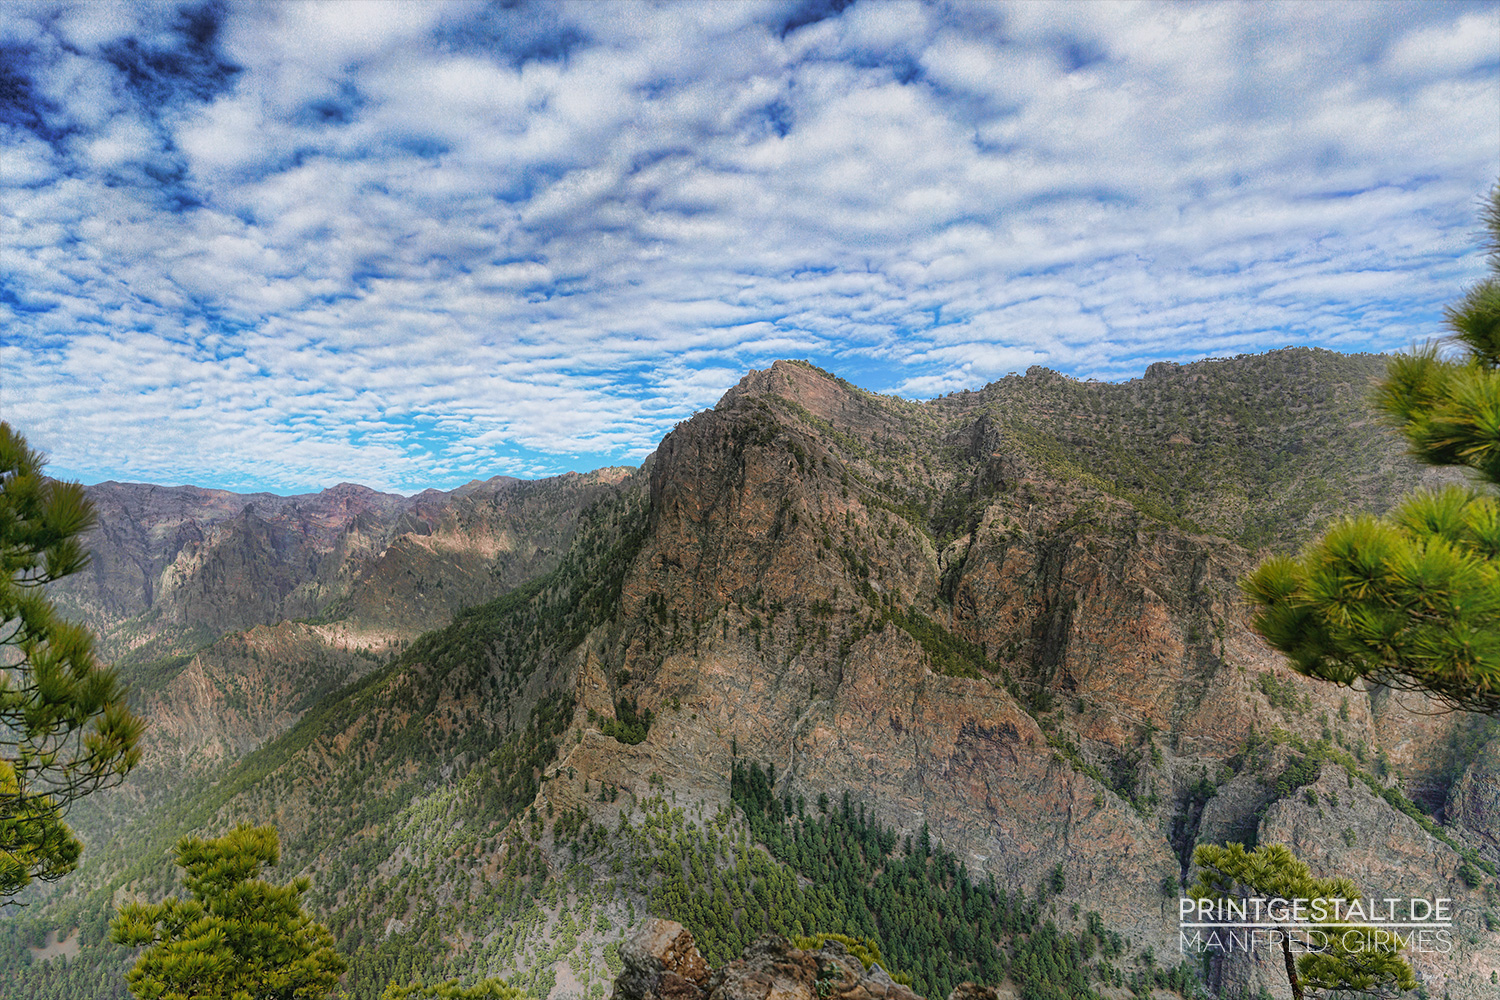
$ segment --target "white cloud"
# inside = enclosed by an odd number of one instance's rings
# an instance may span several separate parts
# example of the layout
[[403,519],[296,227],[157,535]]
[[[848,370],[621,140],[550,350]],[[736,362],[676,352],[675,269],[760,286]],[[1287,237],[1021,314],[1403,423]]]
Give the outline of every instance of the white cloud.
[[1397,71],[1428,76],[1449,76],[1484,66],[1493,66],[1500,62],[1500,20],[1493,10],[1467,13],[1451,22],[1437,24],[1404,34],[1392,47],[1387,58],[1389,66]]
[[[168,8],[124,5],[90,28],[78,9],[5,8],[0,35],[21,44],[36,101],[0,137],[0,319],[9,340],[0,358],[8,414],[72,474],[292,488],[353,479],[397,490],[641,458],[676,421],[711,403],[748,368],[787,355],[863,372],[872,389],[945,393],[1039,363],[1084,376],[1130,377],[1150,361],[1306,343],[1374,350],[1405,346],[1481,267],[1472,239],[1475,197],[1493,181],[1500,88],[1479,38],[1500,32],[1500,8],[1209,5],[1021,4],[996,7],[865,3],[782,36],[786,5],[304,5],[231,5],[210,51],[189,48]],[[132,39],[197,68],[180,80],[130,79],[100,49]]]

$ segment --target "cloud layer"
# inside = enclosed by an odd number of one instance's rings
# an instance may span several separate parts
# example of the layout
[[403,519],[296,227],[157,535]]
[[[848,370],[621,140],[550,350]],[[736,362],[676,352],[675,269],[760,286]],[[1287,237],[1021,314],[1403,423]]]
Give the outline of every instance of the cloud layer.
[[711,403],[749,367],[805,356],[869,388],[926,397],[1041,364],[1083,377],[1130,378],[1152,361],[1259,351],[1291,343],[1380,352],[1438,333],[1441,308],[1481,272],[1474,208],[1500,170],[1500,8],[1493,4],[944,4],[862,3],[574,4],[5,4],[0,13],[0,407],[62,475],[299,491],[349,479],[404,492],[498,474],[537,475],[641,459],[676,421]]

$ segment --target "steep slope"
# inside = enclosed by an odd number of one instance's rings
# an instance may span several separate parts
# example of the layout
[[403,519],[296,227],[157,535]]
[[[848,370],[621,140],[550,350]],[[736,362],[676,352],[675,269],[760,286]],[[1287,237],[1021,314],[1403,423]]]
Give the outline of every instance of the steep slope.
[[[1224,536],[1290,546],[1345,504],[1382,508],[1422,476],[1373,425],[1346,422],[1378,361],[1290,350],[1256,358],[1159,369],[1123,387],[1073,382],[1043,371],[925,404],[871,395],[802,363],[750,374],[715,407],[678,427],[640,474],[621,481],[587,511],[559,568],[414,643],[395,663],[314,706],[287,735],[250,755],[224,778],[98,852],[36,928],[79,932],[90,948],[117,893],[167,891],[160,854],[178,833],[275,818],[291,868],[315,875],[317,903],[356,962],[350,988],[368,997],[393,970],[506,974],[535,992],[593,996],[621,927],[646,907],[685,920],[707,948],[777,914],[755,909],[768,884],[789,914],[802,884],[760,858],[729,806],[733,763],[773,764],[777,802],[850,801],[896,839],[944,845],[937,858],[1026,899],[1027,921],[1055,920],[1065,932],[1119,941],[1131,963],[1177,956],[1176,903],[1195,841],[1278,840],[1374,893],[1452,896],[1458,921],[1453,953],[1413,956],[1427,979],[1467,996],[1492,996],[1500,939],[1490,927],[1497,839],[1493,731],[1402,695],[1342,691],[1292,677],[1250,632],[1234,583],[1254,557]],[[1219,989],[1276,981],[1276,969],[1221,961],[1210,970]],[[761,873],[696,895],[714,868]],[[408,576],[369,577],[368,608]]]
[[[120,953],[103,942],[116,894],[127,889],[156,897],[172,890],[173,875],[161,860],[178,835],[244,819],[275,819],[289,865],[318,871],[317,901],[332,914],[343,949],[359,958],[351,981],[359,996],[376,997],[395,967],[424,968],[442,952],[433,913],[451,905],[456,882],[496,921],[533,912],[538,907],[516,889],[534,874],[539,888],[548,868],[541,854],[501,849],[500,837],[512,817],[531,804],[572,714],[571,688],[584,640],[617,607],[620,581],[639,544],[645,496],[638,476],[611,488],[578,515],[568,555],[555,570],[490,602],[458,613],[451,625],[423,635],[393,662],[312,707],[285,736],[253,751],[214,782],[198,782],[148,816],[138,814],[92,842],[86,869],[48,900],[45,920],[70,941],[81,941],[91,996],[124,996]],[[0,963],[29,986],[54,983],[50,967],[29,972],[24,952],[10,952]],[[484,874],[497,874],[503,861],[508,874],[502,899],[488,894]],[[12,930],[12,941],[29,942],[32,925]]]
[[59,603],[69,612],[92,607],[119,649],[130,635],[143,642],[118,662],[138,710],[150,720],[142,763],[116,795],[79,804],[73,823],[86,836],[102,837],[124,821],[229,765],[289,728],[317,701],[382,665],[424,631],[445,623],[460,609],[479,604],[557,566],[570,545],[580,511],[612,491],[626,470],[607,470],[530,482],[501,477],[448,492],[428,491],[407,499],[345,485],[308,497],[243,496],[183,488],[172,490],[111,484],[90,489],[101,511],[88,577]]
[[[698,416],[662,442],[652,476],[651,531],[624,590],[626,619],[641,623],[613,675],[629,679],[609,694],[659,714],[650,737],[628,755],[579,747],[567,760],[585,781],[617,783],[684,767],[698,785],[728,768],[730,749],[777,766],[781,792],[808,799],[847,790],[904,836],[926,826],[967,863],[1012,885],[1033,886],[1060,870],[1073,899],[1108,899],[1111,925],[1160,951],[1177,943],[1170,912],[1199,832],[1255,840],[1270,802],[1296,792],[1295,782],[1273,794],[1254,779],[1219,803],[1213,831],[1201,831],[1193,813],[1245,764],[1242,748],[1253,732],[1282,728],[1360,750],[1353,767],[1374,777],[1373,747],[1381,747],[1381,765],[1432,781],[1432,766],[1459,723],[1415,699],[1353,694],[1292,678],[1250,631],[1233,582],[1253,564],[1247,552],[1186,522],[1195,507],[1081,470],[1090,452],[1015,443],[1014,427],[1046,426],[1077,387],[1049,373],[1032,373],[1009,397],[1034,399],[1031,407],[997,420],[998,391],[922,406],[862,394],[805,366],[781,363],[749,377],[711,413]],[[1242,465],[1275,487],[1294,540],[1307,476],[1321,476],[1340,454],[1377,454],[1369,468],[1346,471],[1366,491],[1404,486],[1398,471],[1416,472],[1374,429],[1330,420],[1349,403],[1330,393],[1311,393],[1297,420],[1257,430],[1303,460]],[[1157,397],[1098,429],[1100,438],[1175,433],[1199,407],[1189,369],[1176,396],[1187,416]],[[1467,927],[1483,928],[1484,899],[1460,881],[1461,855],[1423,831],[1428,892],[1464,900]],[[1292,838],[1306,849],[1343,836],[1327,817]],[[1366,865],[1375,892],[1398,889],[1387,869]],[[1242,372],[1263,392],[1264,358]],[[1183,467],[1178,478],[1207,477],[1210,469]],[[1492,960],[1477,962],[1472,975],[1488,980]],[[1132,385],[1085,390],[1139,394]],[[1288,749],[1276,771],[1303,758]]]
[[58,586],[56,597],[61,608],[99,633],[102,653],[113,659],[148,642],[165,654],[199,646],[230,630],[312,614],[308,601],[291,595],[312,580],[355,523],[384,532],[408,501],[347,483],[311,496],[243,495],[217,490],[108,482],[87,488],[100,522],[89,540],[92,559],[88,569]]

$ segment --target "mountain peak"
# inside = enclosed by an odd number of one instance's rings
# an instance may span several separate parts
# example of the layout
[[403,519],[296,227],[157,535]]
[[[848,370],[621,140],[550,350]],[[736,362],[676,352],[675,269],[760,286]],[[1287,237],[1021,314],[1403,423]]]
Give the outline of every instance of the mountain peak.
[[745,398],[776,397],[795,403],[819,418],[832,420],[847,412],[852,400],[873,398],[874,394],[855,386],[843,379],[804,360],[786,359],[776,361],[767,369],[750,371],[732,388],[726,392],[715,407],[716,412],[732,409]]

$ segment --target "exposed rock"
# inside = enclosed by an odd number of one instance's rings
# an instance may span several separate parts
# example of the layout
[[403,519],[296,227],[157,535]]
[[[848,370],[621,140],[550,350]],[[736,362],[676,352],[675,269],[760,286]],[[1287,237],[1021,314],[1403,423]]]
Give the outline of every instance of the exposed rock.
[[75,827],[97,838],[114,824],[172,794],[182,780],[230,764],[291,728],[319,698],[370,672],[424,631],[446,624],[459,609],[482,603],[529,579],[553,570],[569,546],[581,511],[616,488],[631,470],[605,469],[529,482],[502,476],[447,492],[429,490],[408,499],[345,483],[312,495],[290,497],[109,482],[86,488],[99,513],[99,527],[87,537],[92,559],[86,570],[59,583],[52,592],[62,612],[99,632],[101,654],[119,661],[137,710],[149,718],[142,763],[108,804],[114,815],[99,816],[96,803],[82,810]]
[[[780,936],[768,934],[748,947],[741,957],[711,971],[697,950],[691,934],[676,922],[654,918],[648,920],[621,946],[620,955],[625,967],[614,983],[613,1000],[921,1000],[911,990],[895,982],[878,964],[868,969],[839,942],[828,940],[815,952],[802,951]],[[995,990],[965,982],[955,989],[948,1000],[996,1000]]]
[[621,947],[620,954],[625,966],[615,983],[613,996],[618,1000],[699,1000],[710,977],[710,969],[696,948],[692,934],[677,922],[654,918],[646,921]]
[[1454,927],[1444,942],[1425,941],[1407,949],[1403,956],[1427,983],[1447,981],[1451,996],[1500,997],[1490,975],[1500,975],[1500,936],[1485,917],[1490,907],[1482,890],[1471,889],[1457,876],[1463,858],[1446,844],[1429,834],[1413,818],[1393,811],[1386,802],[1333,764],[1325,764],[1317,781],[1269,807],[1259,830],[1259,842],[1287,844],[1317,875],[1350,877],[1369,899],[1448,899]]
[[997,1000],[997,991],[993,988],[970,982],[962,982],[951,991],[947,1000]]
[[[1137,949],[1176,950],[1175,899],[1194,842],[1253,838],[1286,759],[1225,784],[1247,735],[1281,728],[1310,736],[1337,725],[1348,746],[1389,746],[1392,766],[1419,772],[1452,723],[1421,717],[1421,700],[1373,697],[1300,678],[1253,633],[1237,582],[1257,561],[1245,548],[1139,505],[1031,446],[1017,424],[1071,426],[1086,449],[1093,401],[1127,414],[1109,432],[1194,442],[1174,447],[1188,473],[1198,448],[1266,433],[1244,425],[1226,436],[1193,393],[1230,367],[1164,366],[1125,386],[1088,386],[1042,371],[925,405],[863,393],[807,365],[782,362],[744,378],[715,408],[681,425],[660,444],[651,473],[650,529],[625,585],[611,646],[579,681],[579,702],[602,712],[624,695],[658,714],[646,742],[628,749],[583,739],[572,753],[590,781],[635,786],[656,771],[688,797],[722,803],[732,744],[743,758],[776,765],[778,795],[848,794],[903,837],[927,828],[973,870],[1028,891],[1060,871],[1068,900],[1098,909]],[[1353,472],[1354,492],[1377,510],[1422,478],[1374,428],[1336,427],[1348,448],[1379,459]],[[1271,523],[1281,538],[1303,537],[1332,496],[1300,510],[1236,506],[1212,492],[1186,494],[1186,512],[1230,532]],[[897,616],[912,612],[981,651],[977,676],[951,676]],[[1296,402],[1300,433],[1327,434],[1335,402],[1310,394]],[[1350,361],[1315,352],[1292,352],[1262,361],[1308,369]],[[1184,804],[1205,779],[1223,798]],[[555,787],[558,805],[584,805],[583,796]],[[1325,841],[1342,835],[1325,817],[1314,817]],[[1264,440],[1258,447],[1314,448]],[[1351,393],[1368,376],[1350,375]]]
[[622,468],[528,482],[502,476],[447,492],[429,490],[409,498],[344,483],[316,494],[285,496],[111,482],[86,487],[98,514],[98,528],[87,537],[92,560],[85,570],[51,589],[63,613],[84,622],[100,636],[101,650],[112,658],[155,642],[159,655],[197,648],[230,631],[297,618],[350,616],[380,630],[412,635],[446,621],[451,614],[551,569],[566,549],[579,511],[629,474]]
[[[1326,735],[1370,769],[1420,783],[1425,805],[1447,806],[1453,834],[1494,852],[1500,778],[1480,760],[1458,782],[1451,716],[1424,716],[1420,699],[1344,690],[1298,678],[1253,634],[1236,583],[1257,555],[1234,543],[1286,547],[1349,509],[1381,509],[1422,478],[1376,428],[1350,422],[1381,360],[1297,350],[1224,364],[1164,365],[1125,385],[1083,384],[1040,368],[977,391],[922,403],[864,393],[806,364],[782,362],[748,376],[713,409],[679,426],[626,489],[646,526],[587,542],[600,561],[620,542],[607,585],[587,591],[587,572],[543,593],[606,595],[600,617],[555,649],[519,635],[436,662],[412,657],[358,703],[351,694],[311,744],[286,747],[284,763],[232,805],[239,815],[275,816],[285,840],[333,857],[346,845],[323,839],[319,797],[357,775],[370,802],[398,787],[419,799],[463,780],[463,765],[418,757],[409,736],[419,730],[487,751],[518,727],[544,691],[572,686],[575,708],[532,815],[584,812],[610,826],[644,794],[724,805],[731,755],[776,767],[776,795],[849,799],[902,837],[927,829],[976,876],[1031,896],[1045,880],[1057,914],[1094,909],[1127,941],[1123,963],[1177,953],[1176,896],[1194,842],[1285,838],[1321,873],[1348,873],[1377,891],[1453,893],[1478,944],[1423,966],[1483,997],[1495,942],[1472,894],[1456,886],[1457,855],[1339,769],[1278,802],[1277,779],[1293,758],[1288,743],[1253,768],[1239,750],[1251,731]],[[200,497],[197,515],[172,506],[187,495],[142,486],[116,490],[126,515],[75,605],[111,624],[119,648],[158,640],[169,627],[238,628],[147,689],[157,734],[174,739],[178,760],[234,758],[309,707],[297,695],[369,667],[315,651],[386,648],[554,565],[571,542],[580,506],[620,477],[604,473],[534,484],[503,480],[388,502],[351,489],[297,509],[291,498]],[[682,929],[669,925],[628,955],[621,1000],[911,997],[880,970],[863,970],[834,944],[810,954],[770,940],[706,978]],[[645,741],[625,746],[596,724],[624,701],[655,714]],[[369,844],[386,822],[372,810]],[[979,987],[952,1000],[990,1000]],[[319,621],[271,623],[290,613]]]
[[1486,853],[1491,860],[1500,861],[1500,737],[1490,741],[1454,785],[1450,793],[1446,813],[1448,818],[1472,831],[1487,849]]

